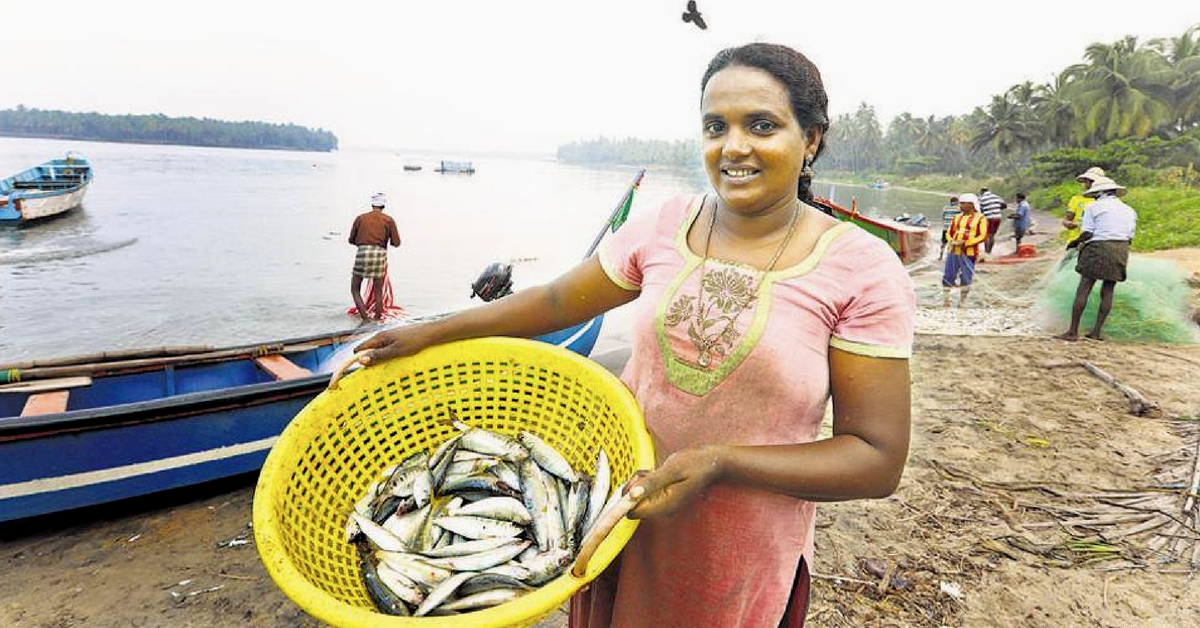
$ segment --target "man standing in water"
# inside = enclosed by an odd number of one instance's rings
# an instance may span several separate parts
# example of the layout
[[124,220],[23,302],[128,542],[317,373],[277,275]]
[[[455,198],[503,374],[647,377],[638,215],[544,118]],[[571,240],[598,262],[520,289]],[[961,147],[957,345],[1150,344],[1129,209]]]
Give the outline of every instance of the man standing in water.
[[1131,240],[1136,230],[1137,216],[1135,210],[1117,198],[1125,194],[1126,189],[1105,176],[1097,176],[1084,195],[1097,200],[1086,207],[1081,226],[1082,232],[1079,237],[1068,244],[1068,249],[1082,246],[1075,270],[1081,275],[1073,304],[1069,331],[1055,337],[1069,342],[1077,340],[1081,318],[1095,282],[1102,281],[1100,302],[1096,320],[1092,330],[1086,337],[1102,341],[1101,331],[1112,307],[1116,283],[1125,280]]
[[372,296],[375,309],[374,319],[378,321],[383,319],[383,280],[387,266],[387,248],[389,244],[398,247],[401,242],[396,224],[392,218],[384,213],[387,200],[383,193],[376,193],[371,200],[372,211],[357,216],[352,226],[349,237],[349,243],[358,246],[352,273],[351,292],[359,315],[364,323],[370,320],[364,305],[361,293],[362,282],[364,278],[372,279]]

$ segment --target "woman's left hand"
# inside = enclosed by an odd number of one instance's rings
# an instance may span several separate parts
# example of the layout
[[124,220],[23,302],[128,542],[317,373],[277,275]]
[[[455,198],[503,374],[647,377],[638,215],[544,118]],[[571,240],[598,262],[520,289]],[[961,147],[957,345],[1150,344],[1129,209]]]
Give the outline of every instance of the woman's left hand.
[[633,518],[644,518],[669,515],[686,506],[707,488],[718,480],[721,472],[722,456],[718,447],[708,447],[700,449],[690,449],[671,454],[655,471],[641,471],[638,478],[629,486],[628,494],[639,502],[629,516]]

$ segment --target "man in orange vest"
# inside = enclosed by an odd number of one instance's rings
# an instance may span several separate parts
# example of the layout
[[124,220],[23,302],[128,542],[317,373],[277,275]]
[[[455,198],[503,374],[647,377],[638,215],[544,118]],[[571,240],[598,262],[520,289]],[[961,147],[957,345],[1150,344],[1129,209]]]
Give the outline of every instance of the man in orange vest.
[[978,256],[980,245],[986,241],[988,236],[988,222],[979,211],[979,200],[975,194],[967,193],[959,196],[959,205],[962,213],[954,217],[947,230],[947,238],[949,247],[946,257],[942,282],[943,288],[943,307],[949,307],[951,303],[951,289],[956,286],[960,288],[959,308],[964,307],[973,280],[975,264]]

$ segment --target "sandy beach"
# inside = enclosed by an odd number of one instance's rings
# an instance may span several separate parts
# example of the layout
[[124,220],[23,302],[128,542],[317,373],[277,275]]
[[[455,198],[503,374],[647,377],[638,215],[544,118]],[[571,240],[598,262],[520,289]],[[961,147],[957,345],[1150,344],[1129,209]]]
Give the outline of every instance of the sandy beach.
[[[811,627],[874,626],[1185,626],[1200,623],[1200,538],[1195,511],[1184,511],[1200,430],[1200,347],[1100,342],[1064,343],[1027,321],[1029,282],[1058,260],[1048,255],[1026,264],[983,264],[980,277],[990,290],[979,290],[969,310],[942,310],[935,266],[914,273],[921,311],[913,361],[913,436],[909,464],[898,492],[885,500],[820,505]],[[26,522],[0,531],[0,626],[47,628],[320,626],[274,587],[258,558],[249,528],[254,478],[247,477],[214,486]],[[1131,414],[1128,398],[1078,365],[1086,360],[1158,406],[1143,416]],[[628,351],[616,316],[595,357],[617,370]],[[565,614],[559,612],[540,626],[565,626]],[[1177,255],[1195,273],[1200,255]]]

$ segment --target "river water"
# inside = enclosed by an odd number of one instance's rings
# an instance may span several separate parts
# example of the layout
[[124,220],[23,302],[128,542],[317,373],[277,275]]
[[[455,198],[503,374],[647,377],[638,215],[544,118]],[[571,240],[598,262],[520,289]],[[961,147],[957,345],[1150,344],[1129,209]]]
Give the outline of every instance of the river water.
[[[354,216],[367,210],[371,193],[385,191],[404,243],[390,254],[390,271],[397,301],[413,316],[470,307],[470,283],[490,261],[513,261],[516,288],[547,281],[579,261],[631,180],[637,169],[570,166],[544,159],[351,150],[312,153],[0,138],[0,178],[74,150],[90,159],[96,175],[81,210],[23,228],[0,228],[0,363],[162,345],[218,345],[260,342],[354,327],[358,319],[346,315],[354,248],[345,241]],[[857,196],[861,212],[890,216],[903,212],[935,215],[945,199],[922,193],[838,185],[832,192],[845,206]],[[633,212],[649,211],[673,195],[704,191],[707,182],[699,172],[651,169],[635,198]],[[439,159],[472,159],[475,175],[445,175],[432,172]],[[424,166],[420,172],[404,172],[406,163]],[[815,193],[829,195],[830,186],[818,184]]]

